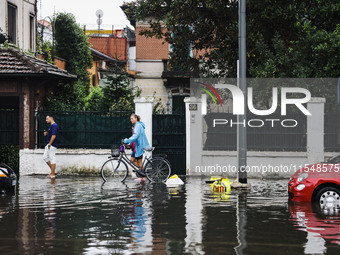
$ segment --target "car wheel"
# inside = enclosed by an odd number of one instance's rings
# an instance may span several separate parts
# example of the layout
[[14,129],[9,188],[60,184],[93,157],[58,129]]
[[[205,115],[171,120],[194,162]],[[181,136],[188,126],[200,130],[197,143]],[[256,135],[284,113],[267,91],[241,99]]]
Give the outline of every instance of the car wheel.
[[320,207],[321,210],[335,209],[340,207],[340,192],[337,188],[329,186],[330,187],[325,187],[319,190],[316,195],[316,201]]

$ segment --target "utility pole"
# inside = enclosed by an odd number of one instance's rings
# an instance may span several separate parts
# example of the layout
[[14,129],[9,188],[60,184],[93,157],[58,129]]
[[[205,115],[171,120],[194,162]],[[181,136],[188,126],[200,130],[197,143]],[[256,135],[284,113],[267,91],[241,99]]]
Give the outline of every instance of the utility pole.
[[[239,61],[238,80],[239,86],[243,93],[245,97],[244,104],[244,110],[247,109],[247,102],[246,67],[246,0],[238,0],[239,34]],[[246,170],[247,162],[247,125],[246,110],[245,110],[244,115],[238,115],[238,128],[237,133],[238,137],[237,141],[238,157],[238,182],[241,184],[247,184],[247,174]]]

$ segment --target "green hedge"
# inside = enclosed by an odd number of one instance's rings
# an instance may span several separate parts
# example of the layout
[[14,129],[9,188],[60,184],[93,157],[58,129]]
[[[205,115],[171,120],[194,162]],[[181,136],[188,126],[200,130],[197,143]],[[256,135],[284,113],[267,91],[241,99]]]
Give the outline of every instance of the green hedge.
[[15,172],[17,175],[19,172],[19,146],[17,145],[0,145],[0,162],[9,165]]

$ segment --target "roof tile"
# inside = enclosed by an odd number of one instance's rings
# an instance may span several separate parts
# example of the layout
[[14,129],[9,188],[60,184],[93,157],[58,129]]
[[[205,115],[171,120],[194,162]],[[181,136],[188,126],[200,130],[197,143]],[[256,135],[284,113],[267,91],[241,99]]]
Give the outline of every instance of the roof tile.
[[49,73],[67,78],[75,79],[77,77],[71,74],[66,71],[59,68],[55,65],[53,65],[43,60],[38,59],[23,52],[11,48],[9,49],[0,49],[0,74],[18,74],[22,73],[25,74],[29,73],[34,74],[44,74]]

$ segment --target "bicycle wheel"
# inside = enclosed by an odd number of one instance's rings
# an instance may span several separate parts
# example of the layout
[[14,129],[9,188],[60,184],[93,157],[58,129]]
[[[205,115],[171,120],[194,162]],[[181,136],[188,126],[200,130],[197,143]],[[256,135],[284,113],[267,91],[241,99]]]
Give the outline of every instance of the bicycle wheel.
[[167,160],[163,158],[153,158],[149,159],[145,167],[145,174],[147,178],[150,182],[164,182],[170,177],[171,171],[171,167]]
[[127,178],[128,174],[128,168],[125,162],[118,160],[118,158],[114,158],[110,159],[104,163],[101,169],[101,175],[104,181],[118,181],[122,182]]

